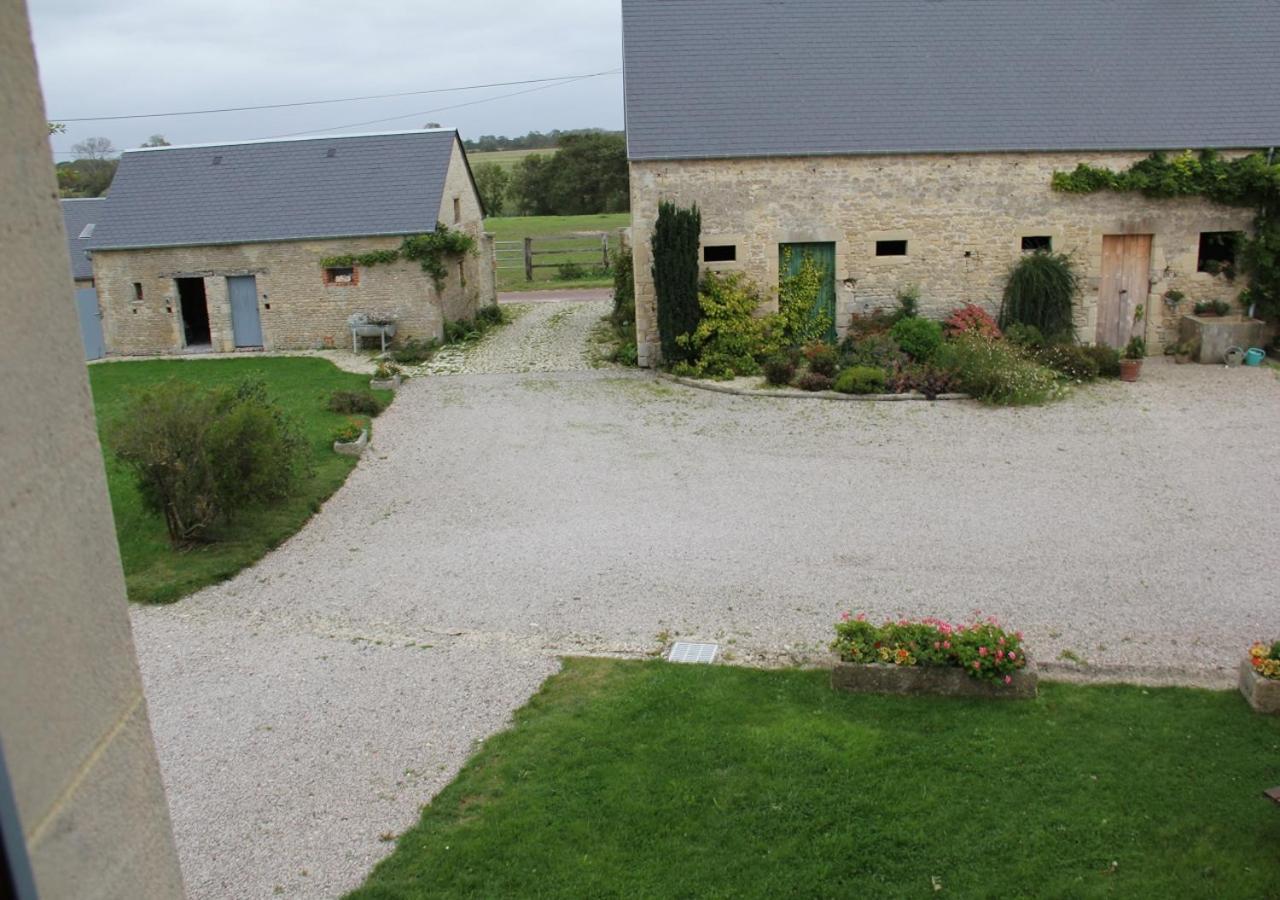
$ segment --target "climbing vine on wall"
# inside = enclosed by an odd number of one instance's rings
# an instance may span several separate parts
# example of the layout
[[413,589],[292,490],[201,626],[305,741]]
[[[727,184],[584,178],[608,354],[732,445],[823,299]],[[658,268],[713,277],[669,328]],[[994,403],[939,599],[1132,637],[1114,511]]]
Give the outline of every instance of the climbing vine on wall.
[[1259,312],[1272,316],[1280,315],[1280,167],[1268,153],[1257,152],[1235,159],[1225,159],[1215,151],[1206,149],[1197,154],[1188,151],[1171,158],[1158,152],[1120,172],[1081,163],[1072,172],[1054,172],[1051,185],[1056,191],[1085,194],[1107,190],[1121,192],[1136,191],[1154,199],[1197,196],[1227,205],[1251,207],[1255,210],[1254,234],[1246,237],[1240,248],[1242,269],[1250,276],[1250,287],[1242,302],[1256,304]]
[[442,289],[447,273],[446,260],[473,253],[475,249],[475,238],[464,232],[452,230],[442,223],[437,223],[435,232],[406,236],[398,249],[372,251],[361,254],[346,254],[327,257],[320,261],[321,268],[345,268],[357,266],[370,266],[392,263],[402,259],[417,261],[425,272],[431,276],[438,291]]

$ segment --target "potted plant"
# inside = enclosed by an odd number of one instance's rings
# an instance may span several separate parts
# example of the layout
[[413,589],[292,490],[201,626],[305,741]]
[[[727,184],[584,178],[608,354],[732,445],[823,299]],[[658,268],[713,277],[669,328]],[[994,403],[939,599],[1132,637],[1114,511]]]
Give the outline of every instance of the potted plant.
[[402,383],[402,369],[395,363],[383,360],[379,363],[370,382],[371,389],[396,390]]
[[1194,355],[1195,349],[1193,342],[1187,341],[1168,344],[1164,351],[1165,355],[1172,357],[1175,363],[1179,365],[1189,363]]
[[1280,715],[1280,640],[1269,645],[1260,642],[1251,647],[1248,658],[1241,666],[1239,685],[1241,692],[1256,711],[1267,714]]
[[1120,362],[1120,379],[1125,382],[1136,382],[1139,378],[1143,360],[1146,355],[1146,344],[1143,338],[1135,336],[1127,344]]
[[361,420],[351,419],[336,431],[333,448],[336,453],[342,455],[359,457],[368,445],[369,439],[368,428]]

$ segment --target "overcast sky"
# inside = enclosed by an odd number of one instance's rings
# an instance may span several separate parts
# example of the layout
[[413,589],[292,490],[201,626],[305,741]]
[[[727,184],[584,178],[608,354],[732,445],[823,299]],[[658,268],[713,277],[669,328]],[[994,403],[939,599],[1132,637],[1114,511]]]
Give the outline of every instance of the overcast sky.
[[[473,0],[466,2],[387,0],[359,3],[340,0],[28,0],[47,111],[53,119],[243,106],[442,88],[616,70],[621,64],[620,12],[618,0]],[[68,124],[66,135],[52,137],[57,159],[69,159],[71,145],[88,136],[106,136],[120,149],[137,146],[156,132],[175,144],[261,138],[302,131],[353,132],[416,128],[430,121],[460,128],[464,137],[586,127],[622,128],[622,78],[616,73],[458,109],[430,111],[541,86],[517,86],[277,110]],[[344,128],[340,126],[399,116],[408,118]]]

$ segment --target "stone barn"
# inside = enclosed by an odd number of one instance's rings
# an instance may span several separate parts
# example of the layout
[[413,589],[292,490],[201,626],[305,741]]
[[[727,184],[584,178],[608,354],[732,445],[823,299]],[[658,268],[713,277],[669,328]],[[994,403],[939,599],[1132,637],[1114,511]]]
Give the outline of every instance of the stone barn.
[[[1268,0],[1172,4],[1159,0],[697,0],[623,0],[626,124],[630,162],[639,354],[642,364],[656,364],[659,345],[649,243],[660,200],[699,207],[702,214],[702,261],[709,269],[746,271],[764,288],[776,287],[785,250],[807,251],[829,269],[825,301],[841,331],[853,313],[893,306],[898,291],[917,286],[923,313],[937,317],[968,301],[997,312],[1008,272],[1021,254],[1046,248],[1071,254],[1085,282],[1076,315],[1078,338],[1121,346],[1140,329],[1153,352],[1177,338],[1177,320],[1196,300],[1233,300],[1244,283],[1230,278],[1235,233],[1250,229],[1254,211],[1197,199],[1151,200],[1138,193],[1067,194],[1051,190],[1052,175],[1083,163],[1121,169],[1158,151],[1212,148],[1228,155],[1280,145],[1280,8]],[[1150,314],[1132,325],[1139,304]]]
[[[441,337],[445,321],[472,318],[480,305],[496,302],[492,244],[483,231],[483,211],[462,143],[454,129],[386,133],[126,150],[90,241],[93,274],[102,310],[106,353],[122,355],[350,347],[349,317],[359,314],[396,323],[397,339]],[[447,271],[439,283],[414,260],[368,258],[398,248],[406,237],[435,232],[438,224],[473,237],[475,253],[447,258]]]
[[102,316],[94,283],[91,260],[88,251],[104,202],[104,198],[72,198],[60,200],[68,246],[68,252],[80,330],[86,358],[90,360],[99,358],[105,354],[102,323]]

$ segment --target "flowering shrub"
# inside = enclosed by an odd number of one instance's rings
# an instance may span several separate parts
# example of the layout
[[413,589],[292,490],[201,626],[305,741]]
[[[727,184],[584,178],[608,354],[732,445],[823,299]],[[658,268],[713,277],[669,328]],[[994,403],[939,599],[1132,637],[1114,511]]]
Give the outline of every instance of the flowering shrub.
[[343,425],[338,428],[335,433],[335,441],[343,443],[350,443],[359,440],[364,430],[365,426],[363,421],[356,419],[350,419]]
[[937,666],[960,667],[971,677],[1010,684],[1013,674],[1027,665],[1021,632],[1009,632],[1003,629],[995,618],[977,619],[971,624],[954,624],[932,617],[916,621],[904,619],[877,625],[868,622],[864,614],[855,616],[845,613],[836,627],[836,637],[831,646],[844,662],[906,666]]
[[1002,337],[1001,332],[994,318],[982,308],[974,304],[967,304],[952,312],[944,323],[944,330],[947,336],[951,337],[959,334],[971,333],[994,339]]
[[1256,672],[1262,677],[1270,679],[1280,680],[1280,640],[1269,646],[1259,642],[1250,648],[1250,660]]
[[1024,405],[1044,403],[1060,394],[1057,377],[1054,372],[1030,359],[1023,350],[1005,341],[992,340],[971,334],[963,334],[944,344],[939,350],[933,362],[940,368],[954,372],[958,383],[964,391],[986,402],[999,405]]

